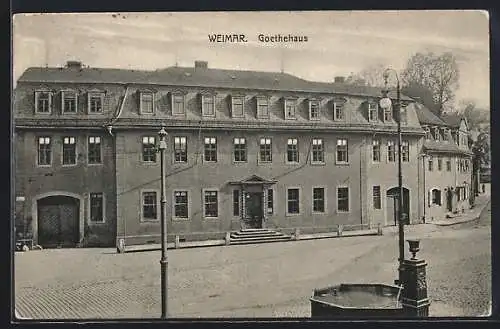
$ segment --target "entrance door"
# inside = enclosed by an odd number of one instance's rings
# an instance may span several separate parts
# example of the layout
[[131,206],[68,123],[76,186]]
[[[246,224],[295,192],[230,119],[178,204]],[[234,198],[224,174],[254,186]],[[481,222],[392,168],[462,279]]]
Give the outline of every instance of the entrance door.
[[247,192],[246,197],[245,203],[246,207],[246,216],[245,220],[247,228],[262,228],[262,216],[263,212],[262,203],[262,192]]
[[[398,187],[393,187],[395,188],[388,189],[386,193],[387,198],[386,201],[386,214],[387,218],[386,223],[388,225],[396,225],[399,217],[398,210],[398,201],[399,191]],[[409,218],[410,200],[409,191],[407,188],[403,188],[403,214],[406,214],[406,220],[405,224],[409,224]]]
[[79,240],[79,200],[71,197],[63,196],[51,196],[38,201],[38,244],[45,248],[58,247],[72,247],[76,246]]
[[451,212],[452,210],[453,212],[453,193],[449,188],[446,193],[447,206],[447,210]]

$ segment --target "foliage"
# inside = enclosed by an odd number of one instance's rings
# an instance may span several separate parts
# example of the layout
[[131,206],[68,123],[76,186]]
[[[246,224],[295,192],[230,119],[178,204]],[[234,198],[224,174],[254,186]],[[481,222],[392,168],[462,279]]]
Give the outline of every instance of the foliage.
[[347,77],[345,82],[352,85],[363,86],[383,87],[385,83],[383,76],[383,74],[386,68],[383,64],[378,64],[367,67],[358,73],[352,73]]

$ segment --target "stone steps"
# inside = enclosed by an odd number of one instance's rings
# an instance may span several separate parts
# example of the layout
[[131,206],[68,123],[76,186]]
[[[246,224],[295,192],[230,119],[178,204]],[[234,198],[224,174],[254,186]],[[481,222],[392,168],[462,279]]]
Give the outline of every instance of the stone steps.
[[291,240],[291,236],[282,233],[267,229],[243,229],[239,231],[231,232],[230,237],[230,244],[233,245],[242,244],[261,243],[274,242],[287,241]]

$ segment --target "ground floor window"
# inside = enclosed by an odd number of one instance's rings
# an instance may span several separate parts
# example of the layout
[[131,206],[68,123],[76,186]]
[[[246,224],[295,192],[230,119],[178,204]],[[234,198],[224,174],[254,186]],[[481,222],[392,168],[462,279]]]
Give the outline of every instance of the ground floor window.
[[186,191],[175,191],[174,194],[174,217],[179,218],[188,218],[188,192]]
[[90,221],[94,223],[100,223],[104,222],[103,209],[103,193],[90,193]]
[[240,190],[233,190],[233,216],[240,216]]
[[337,190],[337,210],[340,212],[348,212],[349,210],[349,191],[348,187],[338,187]]
[[158,215],[157,211],[158,207],[157,200],[157,193],[152,191],[147,191],[149,192],[143,192],[142,195],[142,219],[145,220],[157,220],[158,218],[157,214]]
[[381,209],[381,191],[380,186],[373,186],[373,192],[372,190],[373,198],[373,205],[374,209]]
[[287,190],[287,213],[292,214],[298,214],[300,211],[299,193],[299,189],[295,188],[291,188]]
[[267,192],[267,213],[269,214],[273,214],[274,212],[274,193],[273,189],[268,189]]
[[204,192],[204,213],[205,217],[218,217],[218,191],[208,190]]
[[325,193],[324,188],[313,188],[313,212],[318,212],[323,213],[325,210]]

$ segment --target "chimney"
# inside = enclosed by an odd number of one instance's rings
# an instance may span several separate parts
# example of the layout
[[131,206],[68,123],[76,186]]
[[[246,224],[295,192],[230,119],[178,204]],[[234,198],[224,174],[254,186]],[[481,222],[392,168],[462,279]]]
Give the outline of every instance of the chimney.
[[345,81],[345,77],[341,76],[338,76],[334,77],[334,82],[337,83],[344,83]]
[[82,67],[82,62],[78,61],[67,61],[67,67],[71,69],[81,69]]
[[195,69],[207,69],[208,67],[208,62],[206,61],[195,61]]

